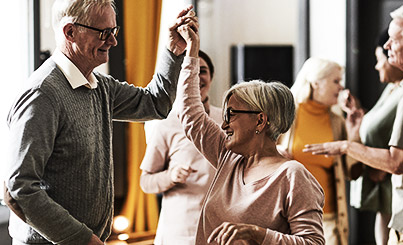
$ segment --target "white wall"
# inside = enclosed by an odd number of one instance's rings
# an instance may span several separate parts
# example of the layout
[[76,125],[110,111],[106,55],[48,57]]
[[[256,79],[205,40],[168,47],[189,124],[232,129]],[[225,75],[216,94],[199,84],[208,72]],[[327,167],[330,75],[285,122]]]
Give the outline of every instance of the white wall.
[[28,10],[28,1],[9,1],[6,6],[8,7],[2,6],[0,17],[0,22],[6,24],[11,24],[0,40],[0,45],[1,49],[0,54],[0,74],[2,74],[0,96],[0,156],[2,156],[2,160],[0,164],[0,199],[3,199],[3,181],[4,175],[9,166],[8,152],[7,149],[9,133],[8,127],[6,121],[8,113],[17,93],[24,81],[28,78],[29,70],[30,51],[28,43],[30,31],[29,30],[30,28],[28,20],[30,17]]
[[317,56],[335,61],[339,63],[343,66],[345,66],[346,62],[346,1],[322,0],[311,0],[310,3],[310,46],[311,56]]
[[201,47],[212,59],[216,69],[215,75],[210,94],[211,103],[217,106],[221,106],[222,94],[229,88],[230,80],[230,49],[231,45],[242,43],[245,44],[280,44],[295,45],[297,36],[297,7],[298,0],[224,0],[199,0],[198,11],[200,26]]

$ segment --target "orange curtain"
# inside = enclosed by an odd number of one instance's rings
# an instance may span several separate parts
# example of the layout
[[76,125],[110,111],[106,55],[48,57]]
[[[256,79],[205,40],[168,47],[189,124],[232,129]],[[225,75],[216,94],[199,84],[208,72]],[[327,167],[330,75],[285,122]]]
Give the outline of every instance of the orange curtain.
[[[145,87],[152,78],[156,63],[162,0],[123,0],[125,54],[126,62],[126,75],[127,81],[137,86]],[[144,194],[140,188],[139,184],[141,172],[139,168],[144,155],[146,146],[144,128],[142,123],[130,123],[128,126],[128,174],[128,191],[121,215],[125,216],[130,222],[129,228],[131,232],[155,231],[158,223],[158,209],[156,197],[155,195]]]

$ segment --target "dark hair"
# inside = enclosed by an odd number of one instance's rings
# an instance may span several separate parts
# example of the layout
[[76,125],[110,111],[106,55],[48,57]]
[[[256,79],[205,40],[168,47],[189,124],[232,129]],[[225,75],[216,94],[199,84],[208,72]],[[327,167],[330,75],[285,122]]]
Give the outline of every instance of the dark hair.
[[210,77],[213,78],[214,72],[214,66],[209,56],[204,52],[200,50],[199,49],[199,54],[198,52],[199,57],[203,59],[207,64],[209,68],[210,72]]
[[378,43],[376,44],[380,47],[382,47],[383,52],[387,58],[388,56],[388,49],[387,51],[384,47],[384,45],[388,40],[389,38],[388,29],[384,29],[386,30],[383,30],[380,34],[378,38]]

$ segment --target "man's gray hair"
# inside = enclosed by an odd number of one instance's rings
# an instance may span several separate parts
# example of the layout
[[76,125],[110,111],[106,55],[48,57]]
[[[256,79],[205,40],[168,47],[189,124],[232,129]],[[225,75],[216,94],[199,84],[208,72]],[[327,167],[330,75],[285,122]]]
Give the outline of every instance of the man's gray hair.
[[52,22],[56,40],[58,46],[64,39],[63,28],[66,24],[78,22],[78,23],[86,25],[92,25],[90,18],[92,11],[97,11],[101,16],[104,7],[108,6],[112,6],[116,12],[115,4],[114,0],[55,0],[52,9]]
[[403,5],[401,6],[395,10],[390,13],[390,14],[393,20],[394,19],[399,18],[403,19]]

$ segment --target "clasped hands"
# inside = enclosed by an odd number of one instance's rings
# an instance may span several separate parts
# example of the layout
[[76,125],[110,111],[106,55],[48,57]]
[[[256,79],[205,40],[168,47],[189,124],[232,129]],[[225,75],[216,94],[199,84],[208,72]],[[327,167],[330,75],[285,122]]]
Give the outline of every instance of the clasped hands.
[[[199,43],[199,38],[198,33],[199,23],[194,11],[192,11],[193,7],[192,4],[181,11],[178,15],[175,21],[169,28],[169,35],[167,48],[177,56],[181,55],[187,48],[187,55],[193,56],[198,53]],[[190,54],[190,47],[193,47],[195,53]]]

